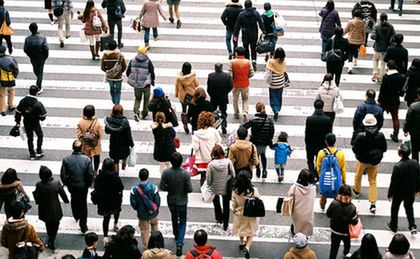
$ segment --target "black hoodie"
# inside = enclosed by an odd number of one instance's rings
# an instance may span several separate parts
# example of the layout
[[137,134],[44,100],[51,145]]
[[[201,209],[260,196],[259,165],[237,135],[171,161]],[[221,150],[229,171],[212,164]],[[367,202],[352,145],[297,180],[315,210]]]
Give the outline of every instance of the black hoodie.
[[226,27],[226,30],[231,31],[233,31],[235,27],[236,22],[239,15],[239,14],[243,9],[240,3],[239,2],[237,3],[231,2],[226,4],[226,7],[223,13],[222,14],[221,19],[223,23]]
[[260,28],[262,32],[265,33],[265,31],[262,19],[258,11],[253,7],[249,8],[247,8],[240,12],[240,13],[237,19],[235,27],[234,34],[236,37],[239,35],[239,31],[241,28],[246,31],[246,32],[251,34],[253,33],[258,34],[258,25]]
[[29,123],[32,124],[39,123],[39,121],[44,121],[47,115],[47,112],[41,102],[37,100],[36,96],[29,95],[25,97],[24,97],[19,103],[16,109],[15,118],[16,123],[20,123],[22,115],[25,124]]

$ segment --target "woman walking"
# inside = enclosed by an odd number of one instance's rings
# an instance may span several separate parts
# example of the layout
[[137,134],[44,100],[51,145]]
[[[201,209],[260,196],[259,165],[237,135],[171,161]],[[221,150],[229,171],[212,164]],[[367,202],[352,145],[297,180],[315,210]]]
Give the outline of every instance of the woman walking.
[[59,195],[63,201],[68,204],[69,202],[68,198],[66,194],[60,181],[53,178],[51,170],[45,166],[41,166],[39,170],[39,177],[41,180],[40,182],[36,183],[36,187],[33,193],[34,199],[38,207],[38,211],[39,219],[45,222],[48,237],[47,246],[50,250],[55,250],[55,240],[59,227],[60,221],[63,216],[61,205],[59,198]]
[[274,42],[273,49],[269,52],[271,53],[266,53],[265,60],[267,62],[269,58],[273,57],[274,56],[275,46],[276,43],[278,38],[273,32],[274,15],[276,14],[271,10],[271,5],[269,2],[265,2],[267,3],[264,3],[264,11],[265,11],[261,16],[266,34],[265,33],[264,39],[271,41],[269,42]]
[[325,75],[320,87],[318,89],[317,96],[316,94],[316,99],[321,99],[324,103],[324,105],[323,110],[324,114],[331,118],[331,122],[332,126],[334,124],[335,116],[334,106],[335,98],[337,97],[341,99],[341,101],[343,101],[343,97],[339,91],[338,87],[337,87],[333,81],[333,76],[329,73],[325,74]]
[[[348,57],[349,53],[349,44],[347,39],[343,37],[343,29],[340,27],[336,27],[334,30],[334,38],[330,39],[327,44],[325,50],[325,51],[329,51],[333,49],[335,50],[340,50],[341,54],[341,59],[340,59],[336,61],[326,61],[327,71],[327,73],[331,73],[335,79],[335,83],[337,87],[339,86],[342,72],[345,61]],[[336,51],[338,55],[339,53],[340,52]]]
[[279,112],[280,112],[282,105],[282,98],[283,90],[287,85],[287,79],[288,81],[286,70],[286,64],[285,59],[286,55],[284,49],[280,47],[275,50],[273,58],[269,59],[266,65],[266,69],[271,73],[271,80],[269,84],[269,95],[270,105],[273,111],[274,115],[274,120],[277,121]]
[[173,141],[176,136],[176,134],[171,122],[165,123],[166,120],[164,112],[157,112],[155,119],[151,126],[152,128],[152,132],[154,136],[154,149],[153,156],[156,161],[159,161],[160,172],[162,173],[164,169],[171,167],[170,160],[172,155],[176,150]]
[[[11,22],[9,12],[4,6],[4,0],[0,0],[0,24],[2,25],[5,19],[6,21],[7,26],[10,26]],[[2,45],[3,41],[3,39],[5,39],[9,53],[9,55],[12,55],[13,49],[11,38],[11,35],[8,35],[0,34],[0,45]]]
[[144,43],[147,48],[149,45],[150,30],[152,27],[153,33],[153,37],[155,41],[158,40],[158,33],[159,21],[158,12],[166,22],[167,18],[163,13],[161,6],[160,0],[146,0],[144,3],[139,15],[139,19],[141,19],[141,24],[144,29]]
[[172,23],[174,23],[174,12],[177,19],[176,28],[178,29],[181,27],[182,23],[180,19],[179,9],[180,1],[182,0],[166,0],[167,4],[168,4],[169,16],[169,21]]
[[100,37],[102,30],[106,33],[109,30],[99,10],[96,8],[93,0],[88,0],[83,13],[79,14],[78,18],[85,24],[84,31],[87,38],[89,42],[90,49],[92,56],[92,60],[97,60],[95,59],[99,58]]
[[381,252],[380,254],[379,249],[375,238],[372,234],[368,233],[363,236],[361,243],[360,248],[354,252],[350,258],[353,259],[382,259]]
[[363,16],[361,10],[355,11],[352,19],[348,22],[344,31],[345,36],[348,32],[349,51],[348,60],[349,64],[348,69],[348,74],[352,74],[353,67],[357,65],[357,61],[359,53],[359,49],[361,45],[364,45],[365,41],[366,34],[365,29],[365,23],[363,20]]
[[113,107],[111,116],[107,116],[105,119],[105,133],[110,134],[109,149],[109,156],[113,159],[115,168],[115,172],[119,173],[119,161],[122,160],[122,170],[125,170],[127,159],[130,153],[130,148],[134,148],[134,144],[131,133],[131,130],[128,119],[123,115],[123,107],[118,104]]
[[326,46],[328,42],[334,34],[334,29],[337,27],[341,27],[341,21],[338,13],[335,9],[335,5],[333,0],[328,0],[326,4],[322,9],[318,15],[322,17],[320,26],[319,31],[321,35],[322,43],[322,52],[323,54],[326,50]]
[[408,108],[417,98],[417,90],[420,86],[417,82],[420,82],[420,60],[419,58],[415,58],[414,60],[413,58],[411,65],[408,70],[406,76],[407,84],[407,88],[404,99],[406,102]]
[[[70,29],[71,21],[73,17],[73,5],[71,0],[53,0],[51,5],[53,9],[60,7],[63,8],[63,14],[57,17],[58,25],[58,35],[60,44],[60,48],[64,48],[64,38],[68,39],[71,35]],[[63,31],[63,27],[65,23],[65,34]]]
[[126,8],[123,0],[103,0],[102,4],[101,4],[103,8],[107,8],[107,14],[108,20],[107,18],[109,29],[113,39],[115,39],[114,35],[115,27],[116,26],[117,26],[118,32],[117,41],[118,39],[118,49],[124,48],[124,44],[122,42],[122,27],[123,29],[122,22],[122,18],[123,18],[126,11]]
[[207,95],[203,87],[199,87],[195,89],[193,97],[191,102],[189,106],[187,116],[190,121],[192,128],[192,132],[196,131],[198,126],[198,118],[201,113],[202,112],[206,111],[207,112],[213,112],[213,108],[210,102],[206,99]]
[[384,259],[415,259],[415,257],[412,251],[410,251],[410,244],[408,240],[405,236],[404,234],[398,233],[393,236],[393,237],[384,256]]
[[51,5],[52,5],[52,0],[44,0],[44,9],[48,10],[47,11],[51,26],[52,25],[56,22],[54,19],[53,13],[53,9]]
[[105,252],[102,258],[105,259],[117,258],[132,259],[137,259],[141,258],[142,254],[138,248],[138,243],[134,236],[136,230],[130,225],[126,225],[119,229],[116,234],[111,237],[112,239],[105,248]]
[[12,168],[8,168],[4,173],[1,179],[0,192],[0,209],[4,203],[4,211],[6,215],[7,219],[11,217],[10,204],[10,202],[15,199],[16,195],[16,191],[17,192],[23,193],[29,204],[30,200],[29,197],[26,193],[23,187],[23,185],[21,181],[17,176],[16,170]]

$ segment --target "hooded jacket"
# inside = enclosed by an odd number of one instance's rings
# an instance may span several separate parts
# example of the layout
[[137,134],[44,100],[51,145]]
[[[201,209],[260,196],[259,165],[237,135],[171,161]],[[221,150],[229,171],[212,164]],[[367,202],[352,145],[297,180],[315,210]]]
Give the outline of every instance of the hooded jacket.
[[177,97],[181,103],[184,103],[185,95],[188,94],[192,96],[194,95],[195,90],[199,85],[196,75],[193,71],[192,73],[185,75],[181,73],[177,75],[176,79],[175,88],[175,97]]
[[14,181],[13,183],[9,184],[1,184],[0,187],[0,210],[3,204],[5,205],[4,209],[7,219],[11,216],[9,205],[9,204],[16,196],[15,197],[16,193],[17,190],[25,195],[26,199],[30,201],[29,197],[26,193],[23,187],[23,185],[21,181]]
[[118,5],[120,5],[121,11],[122,14],[124,15],[126,11],[126,8],[123,0],[103,0],[101,6],[102,4],[102,8],[107,8],[107,14],[109,23],[110,22],[114,22],[121,21],[122,19],[122,17],[117,16],[116,13],[116,9]]
[[378,98],[378,102],[385,111],[390,112],[390,108],[394,106],[399,106],[400,102],[400,97],[402,94],[402,89],[405,82],[404,76],[400,74],[397,70],[388,70],[383,77]]
[[144,251],[142,256],[141,259],[173,259],[174,257],[173,253],[170,250],[162,248],[153,248]]
[[374,51],[377,52],[385,52],[390,45],[391,43],[391,38],[396,34],[393,26],[390,23],[388,30],[384,30],[382,26],[382,22],[378,22],[374,27],[370,37],[371,37],[371,39],[375,41],[373,45]]
[[387,144],[383,133],[379,132],[377,127],[373,133],[367,131],[359,133],[355,139],[354,144],[352,149],[355,154],[357,160],[363,163],[369,164],[376,165],[380,163],[383,157],[383,153],[385,153],[387,149]]
[[317,259],[317,257],[314,251],[313,251],[307,246],[306,246],[303,248],[291,247],[288,252],[284,255],[283,259]]
[[355,225],[358,221],[358,217],[355,205],[351,203],[343,203],[337,200],[333,200],[326,212],[327,217],[330,218],[330,227],[333,233],[338,235],[349,236],[349,224]]
[[170,161],[171,156],[175,152],[175,148],[173,142],[174,137],[175,139],[176,133],[172,126],[172,123],[168,122],[169,123],[164,123],[162,124],[163,132],[163,139],[159,139],[158,137],[159,131],[158,126],[159,128],[159,124],[157,122],[153,122],[151,126],[152,128],[152,132],[154,136],[154,149],[153,156],[155,160],[161,162],[165,162]]
[[235,171],[232,162],[228,159],[225,158],[221,159],[215,159],[211,161],[208,165],[207,170],[207,183],[215,195],[226,195],[227,185],[227,181],[232,177],[234,177],[234,173]]
[[379,131],[382,128],[384,120],[383,115],[383,109],[372,99],[368,99],[357,107],[353,118],[353,129],[355,133],[363,132],[364,131],[364,127],[362,123],[363,119],[364,119],[365,115],[369,113],[374,115],[377,121],[377,126]]
[[68,186],[69,189],[77,189],[75,190],[87,188],[92,184],[93,174],[92,163],[89,157],[85,155],[80,152],[73,152],[72,155],[65,157],[62,162],[60,177],[64,185]]
[[210,127],[205,129],[200,129],[194,132],[194,134],[192,137],[192,148],[195,154],[196,159],[195,163],[209,163],[212,159],[211,154],[213,147],[217,144],[221,145],[222,140],[220,134],[214,127]]
[[312,184],[309,184],[306,186],[296,182],[290,188],[287,194],[289,197],[294,196],[294,206],[291,215],[292,220],[294,227],[294,232],[296,233],[300,232],[307,236],[313,235],[314,221],[314,207],[313,205],[315,201],[316,191],[316,186]]
[[[161,203],[161,199],[158,191],[158,187],[150,181],[143,181],[145,182],[140,181],[138,184],[131,187],[130,198],[130,203],[133,209],[137,211],[137,215],[138,219],[143,220],[150,220],[156,217],[159,213],[159,208]],[[145,204],[137,189],[139,187],[150,201],[155,203],[158,209],[151,214],[147,211],[151,210]]]
[[322,100],[324,103],[323,111],[326,112],[334,112],[334,104],[335,98],[338,96],[343,102],[343,97],[339,91],[339,89],[336,85],[334,81],[332,80],[330,85],[329,82],[327,82],[322,83],[322,85],[318,88],[318,92],[316,96],[316,98]]
[[261,16],[254,6],[249,8],[246,8],[240,12],[236,21],[234,32],[234,36],[238,37],[240,29],[242,29],[242,33],[244,34],[244,33],[248,34],[255,35],[255,38],[258,34],[258,26],[265,35],[265,31]]
[[147,86],[154,85],[155,83],[155,78],[154,67],[151,61],[146,54],[138,53],[135,58],[130,61],[126,72],[127,78],[128,76],[127,83],[134,88],[143,88]]
[[268,114],[256,112],[255,117],[250,120],[243,125],[243,127],[247,129],[251,128],[251,133],[250,140],[254,145],[259,146],[266,146],[271,144],[274,134],[274,124],[270,117],[269,119],[267,115]]
[[408,106],[417,99],[417,89],[420,88],[420,83],[419,85],[420,79],[420,66],[417,66],[411,65],[408,71],[407,72],[406,77],[408,78],[407,87],[407,91],[406,91],[404,100],[407,102]]
[[420,137],[420,99],[418,99],[413,103],[411,104],[407,112],[403,130],[406,133],[410,133],[411,138],[415,137],[413,138],[419,139]]
[[[208,245],[200,246],[196,245],[198,244],[194,244],[194,250],[201,255],[202,254],[206,254],[209,250],[213,250],[211,257],[213,259],[221,259],[223,258],[219,251],[213,246]],[[191,251],[188,251],[185,255],[184,259],[192,259],[197,258],[192,255]]]
[[118,49],[114,49],[116,50],[106,50],[103,52],[103,56],[101,62],[101,70],[105,72],[113,68],[119,60],[121,57],[121,61],[122,68],[121,70],[115,77],[111,78],[107,77],[106,79],[108,80],[117,81],[121,81],[122,79],[123,72],[127,69],[127,64],[125,58]]
[[273,32],[273,28],[272,26],[274,22],[274,12],[271,10],[267,10],[269,11],[265,11],[261,16],[263,23],[264,28],[266,33],[268,34],[272,34]]
[[[259,161],[257,151],[255,145],[250,142],[251,141],[237,139],[229,148],[229,158],[232,162],[234,166],[235,169],[239,169],[244,168],[249,166],[254,166],[259,164]],[[254,163],[251,165],[249,164],[249,160],[252,158]],[[252,146],[254,146],[253,149],[253,153],[251,153],[252,151]]]
[[46,37],[41,35],[40,33],[36,33],[28,36],[25,39],[24,47],[24,51],[32,61],[46,62],[45,61],[49,55],[49,48],[47,42]]
[[20,123],[22,115],[24,124],[35,124],[40,122],[38,121],[44,121],[47,115],[47,111],[45,109],[43,105],[40,101],[38,101],[37,97],[32,95],[27,95],[20,101],[16,109],[15,118],[16,123]]
[[321,38],[325,39],[329,39],[330,38],[334,35],[334,31],[335,27],[341,27],[341,21],[338,12],[334,9],[331,11],[327,11],[329,10],[325,7],[320,11],[319,16],[323,17],[322,18],[322,19],[319,31],[321,34]]
[[105,133],[110,135],[109,154],[112,159],[117,160],[123,159],[127,158],[130,152],[129,148],[135,146],[132,138],[130,126],[128,120],[125,116],[109,116],[105,118]]
[[226,30],[231,32],[235,29],[235,25],[238,17],[240,13],[243,9],[241,3],[239,2],[236,3],[232,2],[228,2],[227,4],[226,2],[226,7],[221,16],[222,23],[226,26]]
[[275,151],[275,164],[278,165],[282,165],[286,164],[288,157],[292,153],[291,148],[289,144],[284,142],[279,142],[269,147]]

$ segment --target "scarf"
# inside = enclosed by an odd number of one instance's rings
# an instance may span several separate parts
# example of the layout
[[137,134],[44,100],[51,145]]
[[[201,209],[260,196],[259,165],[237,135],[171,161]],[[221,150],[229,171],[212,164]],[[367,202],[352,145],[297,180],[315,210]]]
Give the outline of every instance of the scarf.
[[269,11],[264,12],[264,15],[268,17],[269,18],[271,18],[273,15],[274,14],[272,10],[267,10]]

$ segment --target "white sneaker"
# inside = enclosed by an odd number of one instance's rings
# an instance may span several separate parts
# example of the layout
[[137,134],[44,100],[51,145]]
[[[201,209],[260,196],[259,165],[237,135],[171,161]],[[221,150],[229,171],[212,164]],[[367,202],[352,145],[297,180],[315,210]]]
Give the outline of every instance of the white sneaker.
[[417,231],[416,228],[412,228],[410,231],[411,235],[413,236],[417,235]]
[[108,245],[109,241],[108,237],[104,237],[103,240],[103,246],[106,247]]

